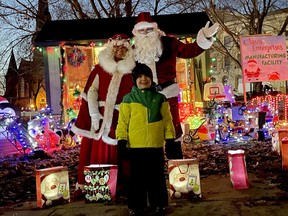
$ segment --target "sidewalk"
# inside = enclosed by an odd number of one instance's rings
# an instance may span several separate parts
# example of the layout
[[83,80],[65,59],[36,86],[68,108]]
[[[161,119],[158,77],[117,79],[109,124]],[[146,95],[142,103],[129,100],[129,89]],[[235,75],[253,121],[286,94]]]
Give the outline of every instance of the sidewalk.
[[[277,184],[271,183],[271,176],[259,177],[254,174],[249,173],[249,180],[250,188],[245,190],[235,190],[231,183],[229,175],[213,175],[206,178],[201,178],[201,184],[202,198],[198,201],[194,202],[186,200],[171,200],[168,216],[242,216],[266,216],[270,215],[277,216],[287,215],[288,203],[288,194],[277,187]],[[105,205],[101,203],[86,204],[84,200],[80,201],[72,201],[68,204],[52,207],[48,209],[38,209],[36,206],[36,201],[31,203],[25,203],[7,207],[0,207],[0,215],[4,216],[75,216],[122,216],[127,215],[128,211],[127,206],[118,204],[112,205]]]

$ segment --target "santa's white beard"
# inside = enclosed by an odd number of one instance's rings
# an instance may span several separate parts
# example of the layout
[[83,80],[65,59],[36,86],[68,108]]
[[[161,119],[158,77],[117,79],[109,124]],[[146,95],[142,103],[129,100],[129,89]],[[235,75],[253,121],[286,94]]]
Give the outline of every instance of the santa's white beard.
[[145,35],[141,34],[135,35],[135,41],[134,45],[135,47],[134,52],[135,60],[138,62],[145,64],[150,64],[159,61],[159,58],[162,54],[162,45],[159,34],[156,33],[158,32],[152,32]]

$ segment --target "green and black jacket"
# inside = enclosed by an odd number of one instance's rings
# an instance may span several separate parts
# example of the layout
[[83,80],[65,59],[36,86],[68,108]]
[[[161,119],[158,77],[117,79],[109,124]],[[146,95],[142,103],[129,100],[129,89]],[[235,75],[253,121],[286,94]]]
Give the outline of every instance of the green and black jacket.
[[151,89],[141,90],[134,86],[129,94],[125,95],[121,104],[120,105],[118,123],[116,131],[116,138],[119,140],[128,140],[129,148],[156,148],[163,147],[165,139],[171,139],[175,138],[175,132],[170,111],[170,107],[168,102],[165,96]]

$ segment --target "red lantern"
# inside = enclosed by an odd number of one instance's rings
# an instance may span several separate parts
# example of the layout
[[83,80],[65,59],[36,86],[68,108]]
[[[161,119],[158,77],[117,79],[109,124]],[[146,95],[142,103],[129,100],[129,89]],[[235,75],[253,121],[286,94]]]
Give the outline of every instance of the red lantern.
[[284,170],[288,170],[288,137],[284,137],[282,140],[281,144],[281,148],[282,162],[282,169]]
[[230,175],[230,179],[235,189],[245,189],[249,188],[248,175],[247,176],[246,164],[245,159],[244,150],[228,150],[228,158]]
[[282,141],[284,137],[288,137],[288,130],[286,129],[278,129],[279,142],[280,146],[280,151],[281,155],[283,150],[282,149]]

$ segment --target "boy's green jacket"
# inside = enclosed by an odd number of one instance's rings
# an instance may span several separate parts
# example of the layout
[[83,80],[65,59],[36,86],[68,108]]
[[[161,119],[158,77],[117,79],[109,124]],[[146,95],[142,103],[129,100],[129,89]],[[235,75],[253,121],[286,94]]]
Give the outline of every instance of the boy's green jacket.
[[118,124],[116,130],[116,138],[119,140],[128,140],[129,148],[152,148],[163,147],[165,139],[171,139],[175,138],[175,132],[170,111],[170,107],[168,102],[165,96],[155,91],[149,89],[141,90],[134,86],[129,94],[124,97],[122,102],[120,105]]

